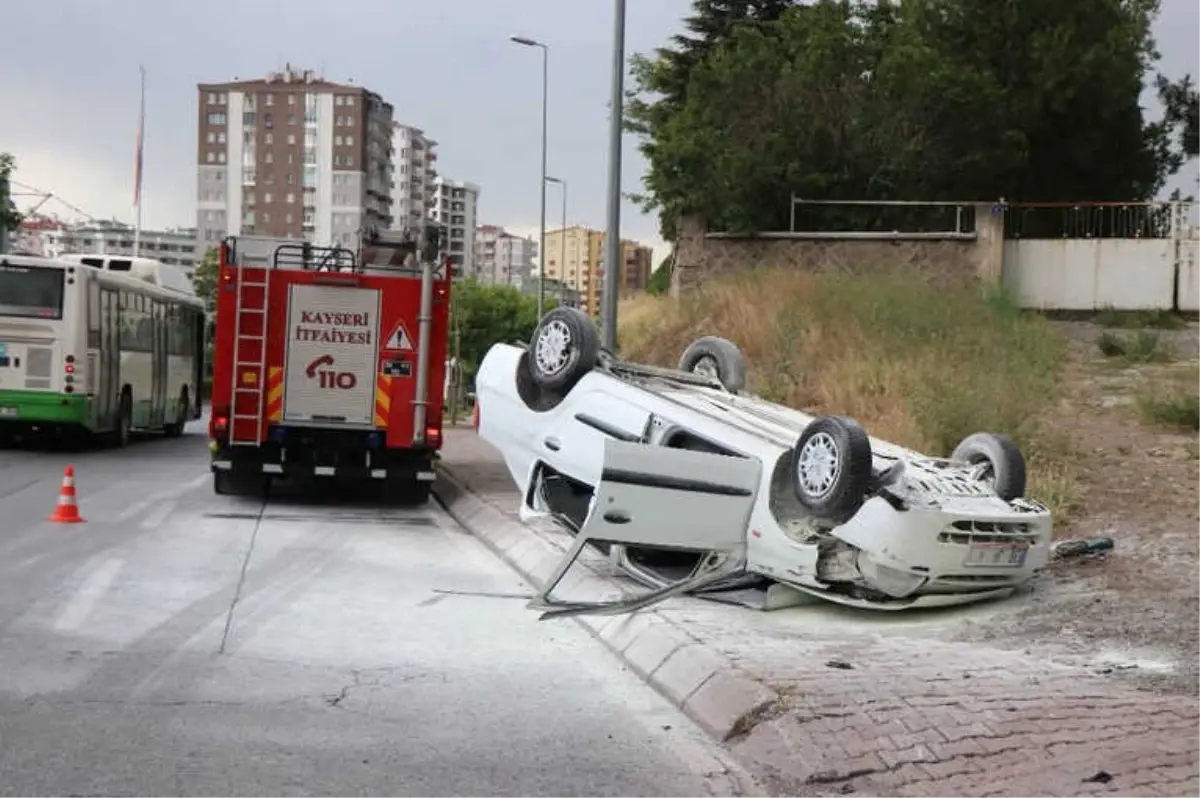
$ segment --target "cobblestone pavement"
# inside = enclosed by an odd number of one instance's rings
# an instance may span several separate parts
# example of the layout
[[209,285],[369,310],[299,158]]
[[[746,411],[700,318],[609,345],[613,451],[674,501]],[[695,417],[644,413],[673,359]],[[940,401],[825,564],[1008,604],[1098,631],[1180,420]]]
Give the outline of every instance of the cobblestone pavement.
[[[983,624],[996,607],[963,608],[931,614],[882,617],[819,602],[770,613],[688,598],[672,600],[643,613],[668,621],[729,662],[730,667],[761,682],[778,697],[763,710],[741,720],[727,744],[776,793],[795,795],[1115,795],[1200,796],[1199,712],[1194,697],[1151,693],[1124,678],[1121,670],[1062,657],[1046,648],[992,646],[953,639],[961,623]],[[450,430],[442,462],[473,494],[515,517],[516,492],[496,452],[467,429]],[[607,567],[598,556],[587,562],[596,571]],[[536,535],[565,535],[540,529]]]

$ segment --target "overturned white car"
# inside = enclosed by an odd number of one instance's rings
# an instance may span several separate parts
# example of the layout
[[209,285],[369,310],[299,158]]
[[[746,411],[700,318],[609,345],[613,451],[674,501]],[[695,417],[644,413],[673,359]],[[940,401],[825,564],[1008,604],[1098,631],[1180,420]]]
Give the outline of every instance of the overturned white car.
[[[556,308],[543,316],[528,348],[496,343],[483,359],[476,380],[477,433],[501,452],[522,496],[522,518],[549,516],[576,534],[576,542],[533,605],[552,614],[617,613],[639,608],[671,595],[777,583],[839,603],[879,609],[899,609],[967,603],[1006,595],[1035,576],[1048,562],[1051,516],[1045,506],[1025,498],[1025,464],[1019,449],[1005,436],[982,432],[965,438],[949,459],[928,457],[869,437],[854,420],[836,416],[813,417],[745,393],[745,365],[738,347],[723,338],[704,337],[687,348],[676,371],[623,362],[602,351],[589,318],[574,309]],[[553,601],[549,595],[587,544],[596,545],[633,578],[655,590],[646,596],[598,605]]]

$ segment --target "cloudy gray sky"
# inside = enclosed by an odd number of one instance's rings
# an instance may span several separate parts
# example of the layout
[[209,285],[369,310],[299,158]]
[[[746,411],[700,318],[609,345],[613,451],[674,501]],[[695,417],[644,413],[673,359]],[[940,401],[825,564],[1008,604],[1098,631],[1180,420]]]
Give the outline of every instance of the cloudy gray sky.
[[[262,75],[289,62],[298,67],[320,69],[329,80],[353,80],[381,94],[395,106],[397,119],[423,128],[440,142],[439,166],[445,176],[481,184],[480,220],[526,231],[537,229],[539,193],[540,54],[507,41],[519,33],[550,43],[550,172],[570,182],[570,221],[603,228],[612,0],[362,0],[269,2],[265,0],[56,0],[53,14],[37,3],[9,3],[5,9],[5,45],[0,51],[0,149],[18,156],[18,180],[55,193],[94,216],[132,220],[133,151],[136,131],[139,62],[147,68],[147,132],[144,222],[147,227],[194,225],[196,83]],[[1200,5],[1196,0],[1163,0],[1163,12],[1156,29],[1166,73],[1197,72]],[[630,0],[627,15],[627,53],[646,52],[676,33],[690,0]],[[626,201],[622,213],[622,235],[652,243],[664,255],[655,221]],[[624,190],[638,190],[645,166],[631,137],[625,137]],[[558,224],[560,201],[553,185],[548,192],[548,225]],[[1195,186],[1192,180],[1177,178],[1171,185]],[[64,207],[51,202],[45,209],[64,214]]]

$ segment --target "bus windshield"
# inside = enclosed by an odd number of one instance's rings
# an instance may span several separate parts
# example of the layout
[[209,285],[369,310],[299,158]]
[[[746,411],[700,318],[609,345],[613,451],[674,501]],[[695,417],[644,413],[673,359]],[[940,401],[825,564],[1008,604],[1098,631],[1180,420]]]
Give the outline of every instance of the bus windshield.
[[0,316],[10,316],[58,320],[62,318],[64,290],[64,275],[62,269],[0,263]]

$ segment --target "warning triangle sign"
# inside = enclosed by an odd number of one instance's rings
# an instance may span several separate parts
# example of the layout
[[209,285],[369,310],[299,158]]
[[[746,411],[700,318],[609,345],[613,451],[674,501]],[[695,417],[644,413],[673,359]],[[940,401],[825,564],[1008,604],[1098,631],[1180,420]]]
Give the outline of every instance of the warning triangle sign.
[[395,350],[410,351],[414,349],[413,342],[406,329],[402,320],[397,325],[385,343],[384,349],[391,350]]

